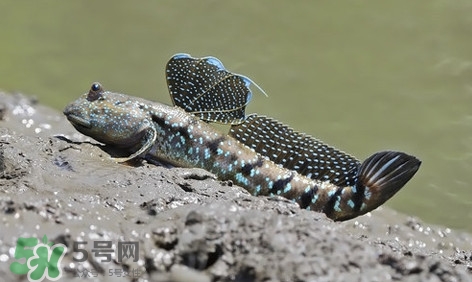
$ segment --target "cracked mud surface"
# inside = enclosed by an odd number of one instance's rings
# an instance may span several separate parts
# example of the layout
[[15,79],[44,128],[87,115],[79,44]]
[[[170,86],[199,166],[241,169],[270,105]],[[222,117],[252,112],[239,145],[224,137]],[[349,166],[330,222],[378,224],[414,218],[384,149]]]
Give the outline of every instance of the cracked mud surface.
[[[17,259],[13,258],[17,238],[22,237],[42,238],[45,234],[54,243],[63,243],[69,250],[62,261],[63,277],[60,281],[321,281],[472,281],[472,236],[442,227],[430,226],[417,219],[399,214],[385,207],[359,218],[341,223],[332,222],[322,214],[299,209],[295,203],[279,198],[253,197],[241,188],[226,182],[217,180],[208,172],[198,169],[169,168],[141,162],[129,164],[116,164],[109,156],[107,148],[76,132],[60,113],[36,103],[25,96],[0,93],[0,217],[2,221],[0,236],[0,274],[4,281],[27,281],[26,277],[11,273],[8,266]],[[102,262],[103,257],[94,257],[94,241],[112,241],[114,251],[120,241],[139,242],[139,256],[136,262],[132,257],[119,261],[116,251],[112,253],[110,262]],[[74,242],[86,241],[80,248],[85,249],[88,256],[84,262],[74,261],[83,258],[79,252],[73,252]],[[129,276],[122,277],[125,270]]]

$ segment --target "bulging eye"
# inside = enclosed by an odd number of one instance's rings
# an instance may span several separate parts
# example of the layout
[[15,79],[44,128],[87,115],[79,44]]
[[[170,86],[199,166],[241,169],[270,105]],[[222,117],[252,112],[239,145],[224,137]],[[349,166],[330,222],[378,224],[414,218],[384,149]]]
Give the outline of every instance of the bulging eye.
[[101,87],[100,83],[93,83],[91,88],[93,91],[97,91],[101,89]]
[[92,84],[92,85],[87,96],[87,100],[90,101],[94,101],[102,97],[103,89],[103,88],[100,83],[96,82]]

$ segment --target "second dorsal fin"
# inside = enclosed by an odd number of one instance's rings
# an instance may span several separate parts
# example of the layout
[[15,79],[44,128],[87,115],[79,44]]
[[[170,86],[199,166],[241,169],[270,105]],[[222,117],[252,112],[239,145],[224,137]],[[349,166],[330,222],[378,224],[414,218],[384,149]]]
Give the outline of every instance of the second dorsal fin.
[[325,144],[309,135],[297,132],[285,125],[265,116],[260,116],[253,114],[248,116],[245,122],[241,124],[232,126],[229,135],[241,142],[272,161],[288,169],[293,170],[312,179],[327,181],[339,186],[350,186],[355,185],[360,162],[353,157],[345,153]]
[[257,87],[265,94],[260,87],[251,80],[245,76],[233,73],[226,70],[221,61],[214,57],[194,58],[187,54],[176,54],[169,61],[166,66],[166,75],[169,91],[174,105],[181,107],[187,112],[191,113],[206,121],[233,124],[237,124],[243,122],[245,118],[245,108],[252,96],[250,88],[251,83]]

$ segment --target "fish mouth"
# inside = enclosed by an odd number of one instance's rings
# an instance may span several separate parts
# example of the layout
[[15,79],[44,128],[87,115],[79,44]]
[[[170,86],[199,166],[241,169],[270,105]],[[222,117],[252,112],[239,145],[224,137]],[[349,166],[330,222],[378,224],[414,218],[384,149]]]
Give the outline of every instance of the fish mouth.
[[87,128],[91,128],[91,125],[89,121],[79,116],[73,114],[69,112],[64,112],[64,114],[72,125]]

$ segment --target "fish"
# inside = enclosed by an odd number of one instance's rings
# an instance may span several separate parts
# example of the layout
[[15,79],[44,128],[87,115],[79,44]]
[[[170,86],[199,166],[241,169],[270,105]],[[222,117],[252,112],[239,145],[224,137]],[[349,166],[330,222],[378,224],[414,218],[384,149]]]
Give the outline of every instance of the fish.
[[[143,159],[171,164],[178,167],[201,168],[213,173],[218,179],[231,181],[255,196],[280,196],[296,202],[301,208],[323,213],[334,221],[348,220],[372,211],[384,203],[400,190],[418,171],[421,161],[414,156],[398,151],[381,151],[373,154],[362,162],[354,157],[327,144],[307,134],[299,132],[269,117],[257,114],[246,115],[245,109],[252,96],[251,86],[253,85],[266,94],[259,86],[248,77],[228,71],[219,59],[212,57],[195,58],[188,54],[179,53],[173,56],[166,65],[166,77],[172,105],[165,104],[106,90],[100,83],[94,82],[88,92],[66,106],[63,113],[76,130],[100,142],[117,148],[128,155],[123,158],[114,158],[118,163],[136,159]],[[228,133],[224,133],[212,126],[214,122],[232,125]]]

